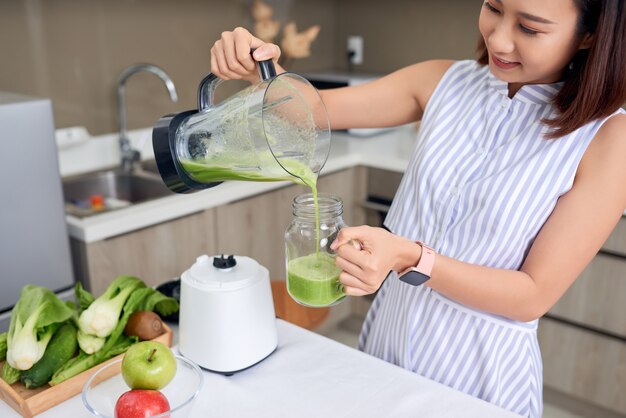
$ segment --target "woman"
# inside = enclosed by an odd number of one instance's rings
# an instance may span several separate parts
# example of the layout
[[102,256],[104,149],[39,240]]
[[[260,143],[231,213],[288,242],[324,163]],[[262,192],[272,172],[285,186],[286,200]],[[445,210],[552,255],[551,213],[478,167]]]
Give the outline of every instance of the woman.
[[[360,296],[380,290],[363,324],[359,347],[366,352],[527,417],[542,416],[542,366],[536,335],[537,320],[559,299],[598,251],[626,208],[626,114],[621,108],[626,98],[626,13],[621,0],[486,0],[479,17],[481,40],[478,61],[429,61],[409,66],[368,85],[321,91],[333,128],[391,126],[421,119],[416,148],[385,223],[391,232],[367,226],[344,228],[333,245],[346,294]],[[249,55],[252,48],[256,60],[280,57],[279,47],[257,40],[244,29],[225,32],[212,49],[212,71],[222,78],[254,80],[256,67]],[[350,240],[361,241],[361,250],[344,244]]]

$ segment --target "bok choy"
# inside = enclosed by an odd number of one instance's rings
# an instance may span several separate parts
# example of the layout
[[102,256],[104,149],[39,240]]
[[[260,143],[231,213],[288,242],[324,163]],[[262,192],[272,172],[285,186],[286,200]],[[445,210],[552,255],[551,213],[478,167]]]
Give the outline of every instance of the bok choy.
[[[82,311],[80,315],[78,324],[79,328],[82,333],[102,338],[108,337],[118,324],[124,304],[133,291],[146,285],[140,279],[130,276],[120,276],[113,281],[102,295],[89,304],[88,308]],[[81,344],[81,348],[88,353],[88,350]]]
[[12,311],[11,320],[7,337],[7,350],[6,355],[7,363],[13,368],[19,370],[28,370],[42,357],[51,338],[58,327],[65,321],[71,318],[74,312],[50,290],[39,286],[27,285],[21,291],[20,298]]

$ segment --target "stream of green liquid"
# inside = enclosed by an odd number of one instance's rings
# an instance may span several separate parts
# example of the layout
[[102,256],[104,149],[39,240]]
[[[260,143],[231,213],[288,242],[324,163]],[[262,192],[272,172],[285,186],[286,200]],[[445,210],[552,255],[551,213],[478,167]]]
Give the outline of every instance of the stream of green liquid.
[[[288,262],[287,269],[287,284],[289,293],[295,300],[304,305],[318,307],[327,306],[335,303],[345,297],[339,282],[339,274],[341,270],[335,265],[334,259],[331,255],[319,252],[320,238],[320,227],[317,183],[317,175],[307,165],[295,160],[281,159],[282,167],[277,164],[272,154],[258,155],[248,165],[241,155],[228,157],[223,155],[218,158],[204,160],[182,160],[181,163],[185,171],[195,180],[205,183],[233,180],[254,181],[289,181],[307,186],[311,189],[314,202],[316,237],[316,249],[315,253],[293,259]],[[258,169],[258,166],[267,167],[263,170]]]

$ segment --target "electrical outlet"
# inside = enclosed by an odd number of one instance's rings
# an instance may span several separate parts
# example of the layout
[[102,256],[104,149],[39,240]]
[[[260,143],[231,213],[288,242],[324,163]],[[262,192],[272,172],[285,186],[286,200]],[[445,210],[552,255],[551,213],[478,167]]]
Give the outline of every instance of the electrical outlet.
[[363,36],[348,36],[347,48],[348,54],[350,64],[359,65],[363,63]]

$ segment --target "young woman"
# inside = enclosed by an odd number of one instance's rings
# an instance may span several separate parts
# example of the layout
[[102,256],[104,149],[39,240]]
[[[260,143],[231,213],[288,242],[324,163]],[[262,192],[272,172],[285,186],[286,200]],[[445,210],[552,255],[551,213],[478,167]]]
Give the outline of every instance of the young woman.
[[[346,294],[359,296],[379,291],[365,321],[360,338],[361,350],[527,417],[542,416],[542,363],[536,336],[537,320],[558,300],[599,250],[626,207],[626,113],[620,108],[626,100],[626,13],[623,0],[486,0],[479,17],[481,40],[478,61],[430,61],[409,66],[370,84],[321,92],[333,129],[397,125],[422,119],[415,150],[385,223],[391,232],[366,226],[344,228],[334,244]],[[259,41],[242,28],[224,33],[211,50],[211,71],[224,78],[253,80],[257,74],[249,51],[258,60],[280,57],[279,47]],[[351,239],[363,243],[360,250],[344,244]]]

